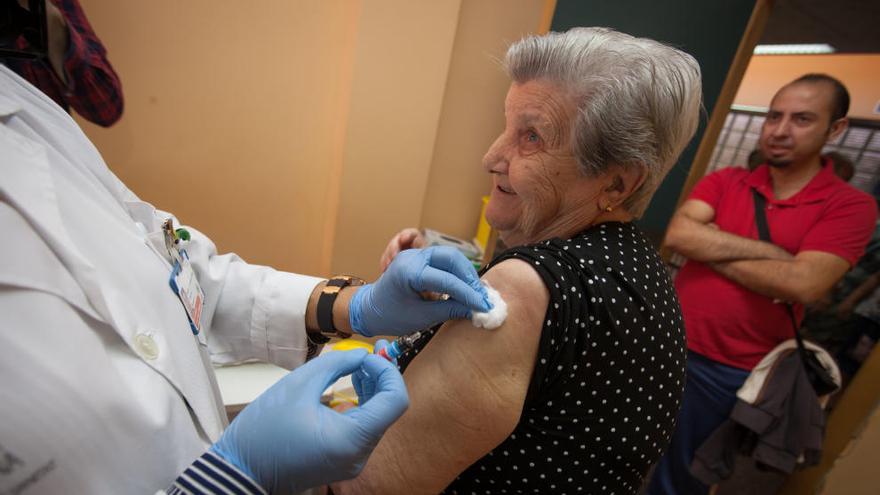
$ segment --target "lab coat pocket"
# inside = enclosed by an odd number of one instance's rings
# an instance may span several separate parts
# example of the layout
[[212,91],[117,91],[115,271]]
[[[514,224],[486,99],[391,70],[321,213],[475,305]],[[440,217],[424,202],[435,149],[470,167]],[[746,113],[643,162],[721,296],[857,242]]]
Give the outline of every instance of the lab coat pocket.
[[164,233],[162,229],[162,222],[170,216],[168,214],[164,220],[157,209],[150,204],[143,201],[138,200],[136,201],[125,201],[125,206],[131,218],[136,226],[141,232],[145,239],[146,244],[161,258],[168,264],[169,270],[172,264],[172,259],[166,249]]

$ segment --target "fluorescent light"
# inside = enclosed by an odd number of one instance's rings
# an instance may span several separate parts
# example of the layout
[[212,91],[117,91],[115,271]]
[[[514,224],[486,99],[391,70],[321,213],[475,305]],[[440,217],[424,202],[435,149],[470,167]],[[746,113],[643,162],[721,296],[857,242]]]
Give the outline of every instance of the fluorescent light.
[[831,45],[822,43],[816,44],[781,44],[759,45],[756,46],[753,53],[756,55],[783,55],[806,54],[825,54],[834,53],[835,49]]

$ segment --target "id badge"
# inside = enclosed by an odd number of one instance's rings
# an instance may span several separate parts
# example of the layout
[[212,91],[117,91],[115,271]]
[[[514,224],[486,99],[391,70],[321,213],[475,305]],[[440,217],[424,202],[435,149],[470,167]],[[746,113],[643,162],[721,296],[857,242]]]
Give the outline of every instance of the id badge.
[[188,256],[185,250],[179,250],[180,256],[175,260],[173,269],[171,273],[170,284],[173,291],[177,294],[183,305],[188,317],[191,329],[194,335],[197,335],[200,343],[206,344],[203,331],[201,333],[201,315],[204,299],[204,295],[189,261]]

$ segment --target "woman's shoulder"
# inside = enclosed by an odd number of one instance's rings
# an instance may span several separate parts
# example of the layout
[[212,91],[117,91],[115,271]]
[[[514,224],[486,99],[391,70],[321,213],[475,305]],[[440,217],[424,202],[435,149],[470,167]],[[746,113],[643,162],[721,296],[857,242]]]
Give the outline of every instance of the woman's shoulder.
[[637,226],[631,223],[615,222],[609,222],[590,227],[569,238],[554,238],[532,244],[524,245],[506,249],[492,262],[512,258],[530,260],[536,265],[546,264],[551,261],[555,261],[557,266],[562,266],[563,261],[578,260],[581,264],[586,259],[593,259],[597,261],[606,260],[605,254],[611,254],[635,249],[650,252],[656,251]]
[[489,269],[482,275],[482,279],[495,289],[499,290],[506,301],[513,299],[527,305],[547,306],[548,292],[544,282],[538,271],[526,259],[511,257],[499,261],[491,265]]
[[568,239],[552,239],[506,250],[494,260],[493,265],[508,259],[519,259],[538,273],[544,284],[551,291],[551,297],[560,290],[572,290],[590,293],[601,290],[608,285],[642,287],[648,284],[668,285],[668,273],[656,249],[639,228],[631,223],[613,222],[594,226]]

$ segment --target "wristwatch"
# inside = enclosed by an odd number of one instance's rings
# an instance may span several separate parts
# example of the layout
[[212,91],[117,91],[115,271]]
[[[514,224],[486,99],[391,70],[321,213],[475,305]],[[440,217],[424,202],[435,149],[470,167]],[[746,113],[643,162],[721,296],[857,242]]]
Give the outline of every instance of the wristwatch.
[[325,286],[320,293],[317,305],[317,318],[320,334],[309,334],[316,344],[326,343],[331,337],[346,338],[351,337],[351,333],[340,330],[335,327],[333,320],[333,309],[334,303],[339,293],[344,287],[351,286],[359,286],[365,283],[362,279],[356,277],[344,275],[337,275],[327,281]]

